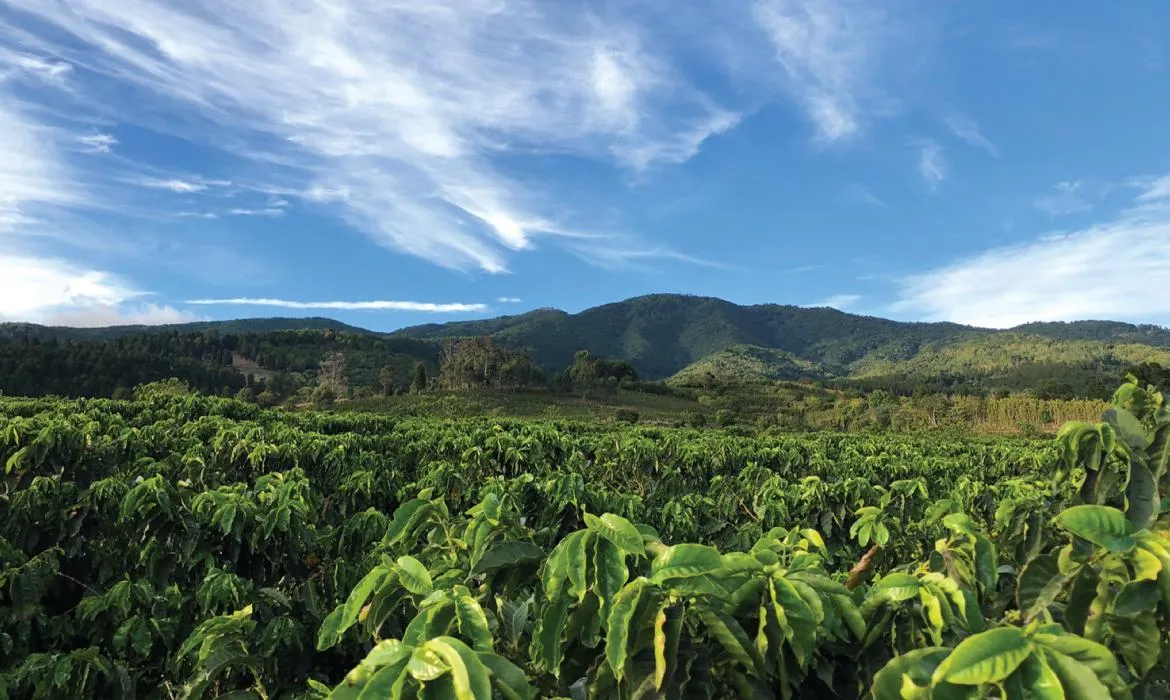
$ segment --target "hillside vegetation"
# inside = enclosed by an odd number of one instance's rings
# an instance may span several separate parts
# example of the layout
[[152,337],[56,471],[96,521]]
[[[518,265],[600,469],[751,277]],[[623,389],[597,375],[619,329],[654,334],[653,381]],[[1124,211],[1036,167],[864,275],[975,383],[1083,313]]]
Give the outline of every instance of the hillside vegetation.
[[579,351],[627,363],[641,380],[665,380],[675,387],[758,384],[784,380],[808,381],[839,389],[883,390],[903,397],[918,392],[972,395],[1017,394],[1046,398],[1105,398],[1130,367],[1149,362],[1170,366],[1170,330],[1106,321],[1030,324],[1004,332],[946,323],[906,323],[846,313],[832,309],[772,305],[740,306],[718,299],[677,295],[649,295],[570,314],[550,308],[486,320],[417,326],[388,334],[374,333],[326,319],[252,319],[151,328],[65,329],[22,324],[0,324],[0,391],[10,394],[108,396],[142,383],[175,376],[206,392],[234,394],[254,384],[257,395],[267,388],[281,400],[331,374],[331,390],[338,398],[402,392],[410,388],[419,365],[432,381],[439,371],[445,341],[487,337],[513,355],[483,361],[481,369],[492,373],[504,360],[513,366],[512,377],[495,385],[524,389],[539,385],[567,391],[573,382],[564,374]]

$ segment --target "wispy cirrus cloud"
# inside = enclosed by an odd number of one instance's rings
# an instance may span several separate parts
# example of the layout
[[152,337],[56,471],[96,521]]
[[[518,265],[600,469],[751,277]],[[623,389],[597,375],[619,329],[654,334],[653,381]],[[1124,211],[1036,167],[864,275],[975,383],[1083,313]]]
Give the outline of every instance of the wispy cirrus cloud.
[[857,294],[837,294],[809,305],[812,307],[828,307],[840,310],[845,310],[855,306],[863,297]]
[[872,89],[870,82],[881,53],[886,19],[878,4],[867,0],[759,0],[753,6],[753,14],[758,24],[768,35],[773,45],[776,59],[786,74],[786,85],[793,98],[800,104],[815,127],[818,140],[829,143],[849,140],[862,129]]
[[82,152],[99,154],[110,153],[113,146],[118,145],[118,140],[112,134],[104,133],[97,133],[77,137],[77,140],[81,147]]
[[511,297],[503,296],[496,299],[498,303],[512,304],[519,303],[523,300],[517,297]]
[[[278,0],[216,4],[213,12],[197,5],[150,0],[126,4],[81,0],[68,6],[36,0],[5,0],[46,30],[24,36],[38,50],[87,74],[132,90],[159,110],[128,110],[94,92],[88,98],[115,111],[120,119],[220,147],[263,167],[274,165],[313,199],[334,201],[348,222],[384,244],[448,267],[500,272],[507,268],[507,251],[530,249],[533,238],[575,228],[551,215],[556,194],[517,180],[500,162],[501,156],[555,153],[583,156],[638,170],[687,160],[712,136],[732,128],[739,118],[735,110],[719,106],[675,69],[668,54],[634,21],[580,7],[551,7],[536,1],[456,0],[376,5],[354,0],[308,0],[293,7]],[[209,184],[178,177],[145,184],[189,195]]]
[[1052,192],[1033,201],[1033,206],[1052,217],[1062,216],[1089,211],[1093,209],[1093,204],[1089,201],[1089,197],[1085,190],[1083,181],[1063,181],[1054,186]]
[[165,190],[181,194],[191,194],[203,192],[214,187],[226,187],[231,185],[231,181],[210,179],[199,177],[171,177],[163,178],[145,177],[137,180],[133,183],[146,188]]
[[274,218],[284,216],[286,212],[284,209],[275,207],[267,207],[265,208],[235,208],[228,210],[228,214],[235,216],[254,216]]
[[942,182],[947,179],[949,172],[949,167],[942,147],[935,141],[927,139],[917,143],[917,164],[919,172],[931,190],[936,191]]
[[1033,321],[1096,319],[1102,318],[1170,322],[1170,296],[1159,292],[1170,280],[1170,188],[1162,188],[1170,179],[1153,178],[1144,180],[1131,206],[1113,217],[1079,230],[1044,236],[1022,245],[994,249],[902,281],[899,300],[890,311],[931,320],[946,320],[987,327],[1009,327]]
[[186,301],[187,304],[203,306],[218,305],[275,307],[302,310],[381,310],[444,313],[487,311],[488,305],[480,303],[437,303],[410,301],[384,300],[352,301],[299,301],[269,298],[195,299]]
[[978,124],[975,120],[959,115],[951,115],[944,120],[947,127],[956,137],[972,146],[983,150],[994,157],[998,157],[999,153],[997,146],[984,136]]

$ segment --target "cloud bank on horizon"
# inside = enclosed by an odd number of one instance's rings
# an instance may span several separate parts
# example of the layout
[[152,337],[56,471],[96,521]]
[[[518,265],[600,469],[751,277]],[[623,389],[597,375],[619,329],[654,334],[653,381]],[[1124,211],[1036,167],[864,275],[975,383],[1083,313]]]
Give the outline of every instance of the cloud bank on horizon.
[[1170,82],[1157,39],[1170,25],[1170,9],[1102,8],[1083,0],[1059,22],[1027,7],[950,8],[909,0],[770,0],[610,3],[542,0],[258,0],[254,2],[139,0],[0,0],[0,319],[83,325],[170,323],[224,314],[325,310],[387,328],[438,313],[457,318],[503,313],[519,304],[578,308],[665,288],[752,302],[827,304],[871,314],[1002,327],[1035,320],[1102,318],[1170,323],[1170,296],[1150,292],[1170,282],[1170,145],[1161,125],[1170,119]]

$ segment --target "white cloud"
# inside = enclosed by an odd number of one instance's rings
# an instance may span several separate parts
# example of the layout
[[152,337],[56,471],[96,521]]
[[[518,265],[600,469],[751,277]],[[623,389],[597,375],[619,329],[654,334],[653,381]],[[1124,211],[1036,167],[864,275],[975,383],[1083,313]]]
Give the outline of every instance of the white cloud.
[[815,126],[818,139],[827,142],[845,141],[861,130],[868,78],[872,75],[878,56],[878,39],[883,30],[883,17],[872,0],[759,0],[752,8],[757,23],[768,35],[775,50],[775,57],[786,74],[787,86],[796,101],[800,103]]
[[203,182],[176,178],[168,178],[164,179],[152,178],[145,178],[138,181],[137,184],[150,188],[167,190],[177,193],[186,194],[202,192],[208,188],[208,184]]
[[485,311],[488,307],[481,303],[437,303],[406,301],[375,300],[369,301],[319,301],[305,302],[267,298],[231,298],[227,299],[200,299],[188,300],[186,304],[199,305],[223,305],[276,307],[305,310],[384,310],[446,313],[457,312],[474,312]]
[[0,199],[0,235],[4,230],[3,220],[26,222],[31,214],[28,210],[50,205],[66,206],[77,203],[83,199],[80,189],[64,166],[49,130],[30,120],[12,99],[0,92]]
[[510,304],[519,303],[523,300],[517,297],[510,297],[502,296],[504,297],[499,297],[495,300],[499,303],[505,303]]
[[1133,184],[1142,191],[1137,197],[1137,201],[1144,204],[1160,202],[1164,202],[1170,200],[1170,175],[1166,175],[1158,178],[1146,178],[1137,180]]
[[993,156],[999,156],[997,147],[983,135],[978,124],[973,119],[957,115],[953,115],[945,119],[946,127],[957,137],[970,145],[981,149]]
[[932,191],[936,191],[938,187],[948,176],[948,166],[941,146],[933,140],[923,140],[918,145],[918,170]]
[[1068,215],[1076,213],[1086,212],[1092,209],[1093,205],[1087,201],[1084,193],[1082,181],[1065,181],[1054,186],[1054,191],[1050,194],[1035,200],[1033,204],[1036,208],[1052,217]]
[[1136,205],[1113,219],[1078,231],[1046,236],[1018,246],[994,249],[903,281],[900,299],[891,311],[931,320],[946,320],[988,327],[1009,327],[1032,321],[1094,319],[1153,320],[1170,321],[1170,295],[1161,292],[1170,282],[1170,194],[1150,185],[1136,200]]
[[166,305],[147,304],[139,306],[129,307],[104,305],[95,305],[57,311],[46,315],[40,322],[46,325],[77,327],[100,327],[130,325],[156,325],[173,324],[204,320],[201,316]]
[[840,310],[844,310],[854,306],[864,298],[860,295],[854,294],[837,294],[829,297],[825,299],[810,305],[813,307],[829,307]]
[[237,216],[243,216],[280,217],[286,213],[283,209],[271,207],[269,208],[250,209],[248,208],[235,208],[228,211],[229,214]]
[[109,153],[114,145],[120,143],[113,135],[104,133],[98,133],[77,137],[82,147],[82,151],[86,153]]
[[6,254],[0,258],[0,316],[11,319],[34,320],[74,307],[115,306],[141,295],[116,277],[106,272],[79,267],[58,259]]
[[647,261],[665,260],[718,269],[733,269],[730,265],[681,253],[664,246],[657,246],[642,248],[625,246],[619,243],[600,245],[574,242],[567,244],[568,248],[586,262],[605,269],[648,269]]
[[[219,147],[297,180],[292,189],[315,201],[335,202],[342,217],[380,242],[447,267],[504,271],[507,251],[529,248],[533,238],[573,227],[554,218],[556,194],[542,184],[516,180],[500,158],[549,153],[580,155],[638,169],[690,159],[707,139],[734,126],[739,114],[716,103],[676,71],[663,44],[629,17],[619,17],[582,6],[551,5],[534,0],[439,0],[372,4],[358,0],[324,0],[186,3],[165,0],[45,2],[38,0],[4,0],[38,21],[34,42],[48,53],[135,90],[135,102],[103,104],[122,120],[178,134],[197,143]],[[179,193],[199,192],[207,183],[178,177],[153,184]]]

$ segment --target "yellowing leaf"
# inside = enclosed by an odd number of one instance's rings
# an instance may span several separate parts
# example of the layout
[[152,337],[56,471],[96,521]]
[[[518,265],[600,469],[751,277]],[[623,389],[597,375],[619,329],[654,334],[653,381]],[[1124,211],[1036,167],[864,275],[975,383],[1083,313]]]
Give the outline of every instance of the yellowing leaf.
[[1012,627],[1005,627],[991,630],[965,638],[938,667],[933,674],[933,682],[943,681],[959,685],[977,685],[1001,681],[1013,672],[1033,651],[1033,646],[1020,629]]

